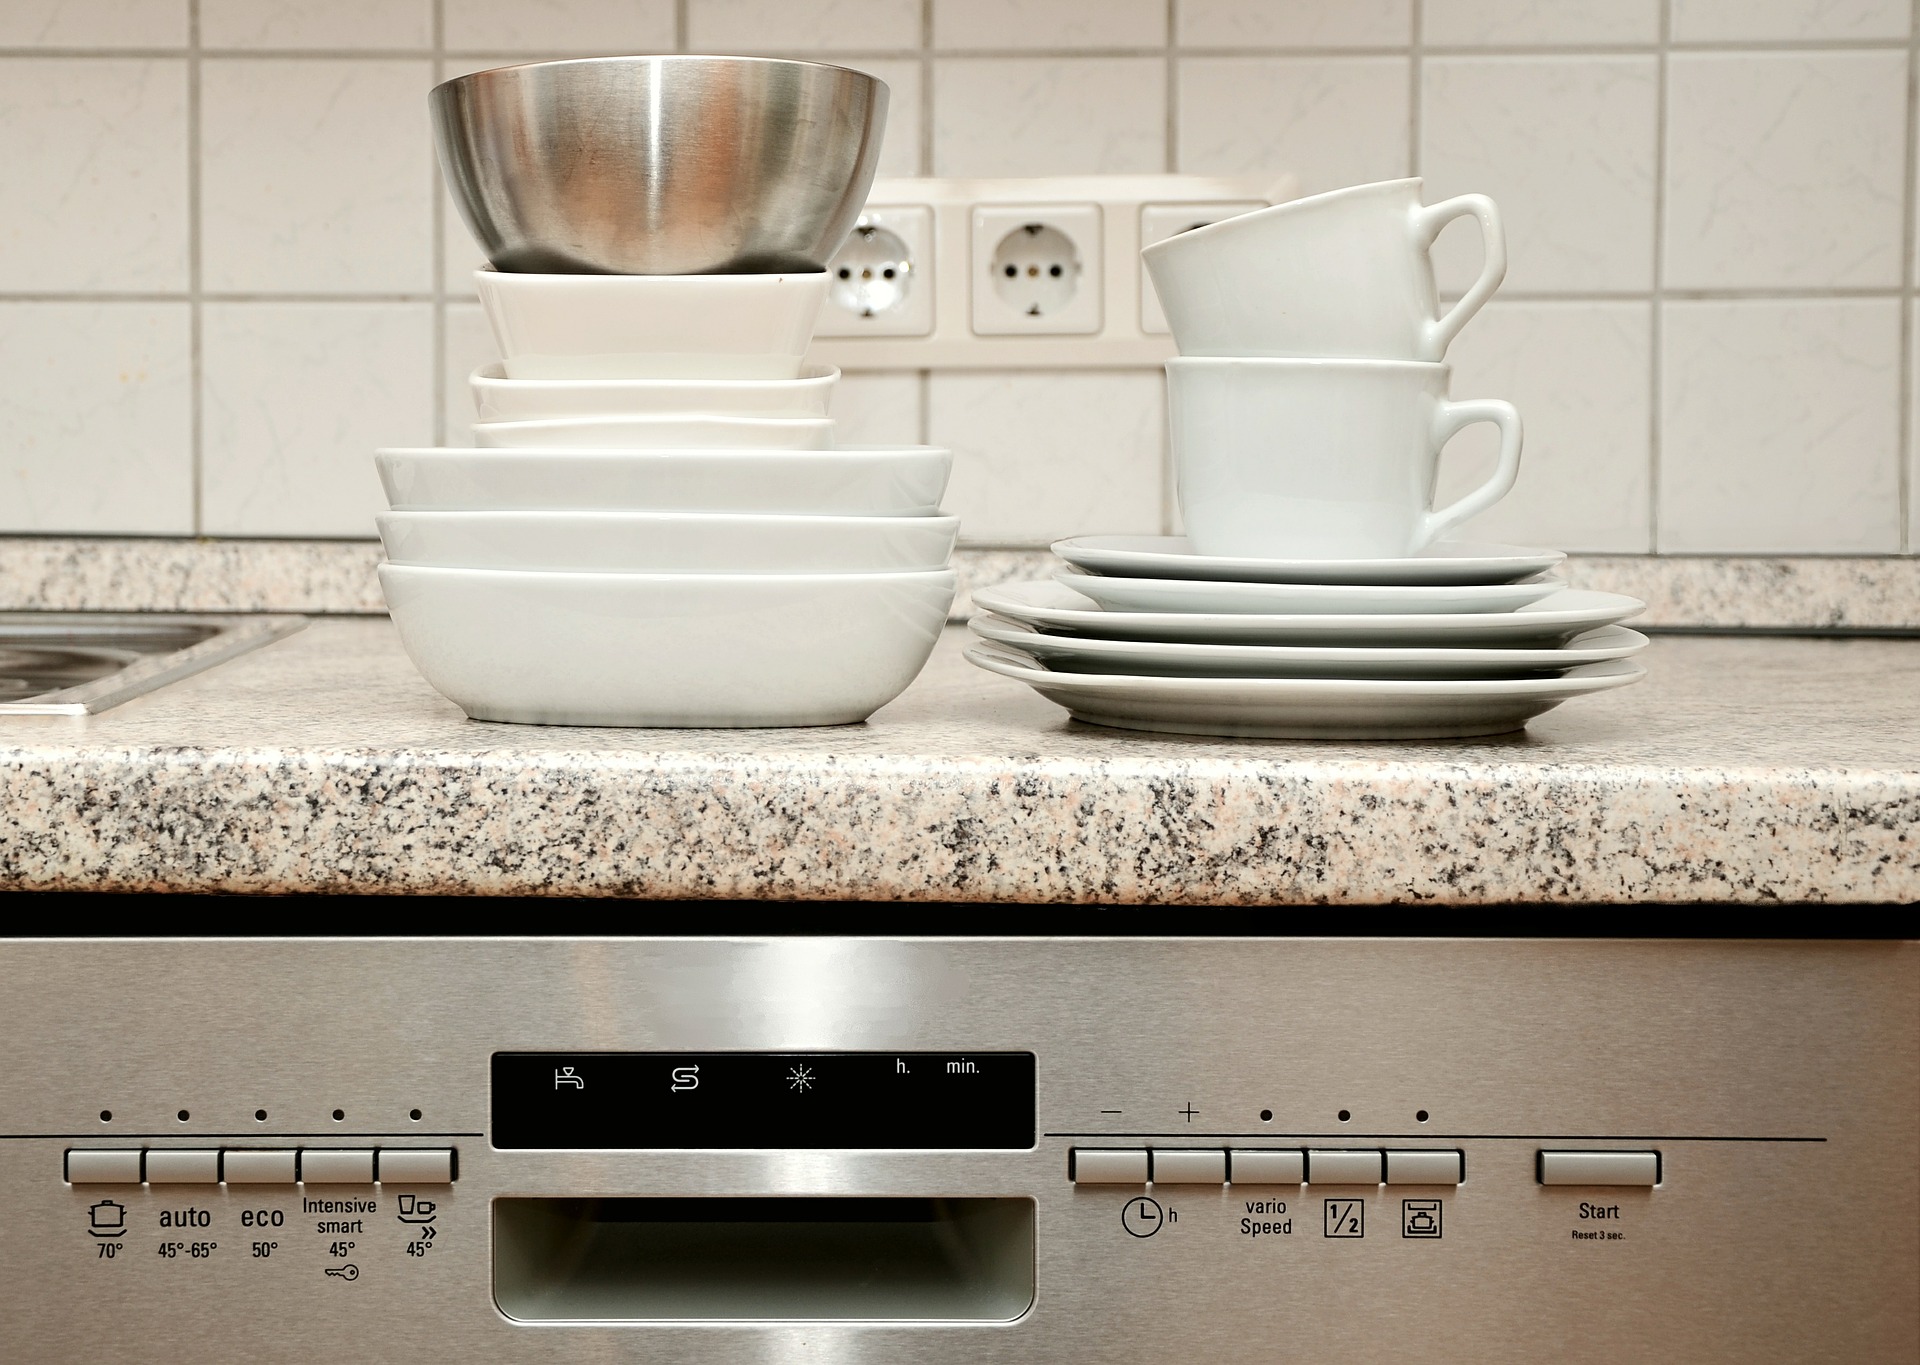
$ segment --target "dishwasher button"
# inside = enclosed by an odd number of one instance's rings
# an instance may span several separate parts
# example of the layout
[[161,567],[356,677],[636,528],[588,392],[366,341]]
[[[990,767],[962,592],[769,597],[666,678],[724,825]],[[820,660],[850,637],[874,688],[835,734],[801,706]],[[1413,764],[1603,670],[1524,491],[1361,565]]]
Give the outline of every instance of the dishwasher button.
[[1307,1181],[1311,1184],[1359,1184],[1376,1185],[1381,1182],[1381,1153],[1377,1150],[1356,1151],[1348,1150],[1309,1150],[1307,1157]]
[[1463,1156],[1458,1150],[1389,1150],[1385,1156],[1387,1185],[1459,1185],[1463,1178]]
[[1652,1151],[1554,1151],[1542,1150],[1538,1152],[1537,1177],[1540,1184],[1552,1186],[1628,1186],[1651,1187],[1660,1183],[1662,1173],[1660,1153]]
[[297,1179],[296,1154],[292,1149],[278,1150],[228,1150],[223,1153],[223,1176],[227,1184],[294,1184]]
[[1164,1149],[1152,1149],[1152,1179],[1155,1184],[1224,1184],[1226,1180],[1226,1154],[1224,1150]]
[[453,1153],[451,1149],[380,1149],[378,1153],[378,1180],[386,1184],[450,1184],[453,1179]]
[[1146,1184],[1148,1177],[1148,1153],[1146,1149],[1073,1149],[1070,1153],[1070,1178],[1077,1184]]
[[311,1184],[373,1184],[374,1153],[372,1149],[302,1149],[300,1153],[300,1174],[303,1182]]
[[65,1161],[65,1179],[72,1184],[137,1184],[142,1182],[142,1150],[68,1149]]
[[1230,1154],[1230,1179],[1234,1184],[1267,1185],[1297,1185],[1304,1182],[1304,1156],[1300,1150],[1269,1150],[1233,1149]]
[[219,1151],[212,1149],[149,1149],[146,1159],[146,1179],[149,1184],[215,1184],[219,1182]]

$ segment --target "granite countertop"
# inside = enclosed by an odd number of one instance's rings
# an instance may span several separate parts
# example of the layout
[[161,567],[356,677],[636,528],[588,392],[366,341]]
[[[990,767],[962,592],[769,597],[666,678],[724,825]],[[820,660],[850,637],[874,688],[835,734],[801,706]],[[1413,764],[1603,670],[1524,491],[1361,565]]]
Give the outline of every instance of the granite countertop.
[[1568,703],[1515,736],[1417,745],[1236,741],[1136,734],[1079,725],[1022,686],[966,665],[953,627],[916,685],[863,726],[781,731],[626,731],[469,723],[414,672],[385,619],[323,619],[283,641],[94,718],[0,720],[0,886],[16,888],[545,892],[707,898],[1209,904],[1332,903],[1896,902],[1920,900],[1920,640],[1660,637],[1644,657],[1651,674],[1641,685]]

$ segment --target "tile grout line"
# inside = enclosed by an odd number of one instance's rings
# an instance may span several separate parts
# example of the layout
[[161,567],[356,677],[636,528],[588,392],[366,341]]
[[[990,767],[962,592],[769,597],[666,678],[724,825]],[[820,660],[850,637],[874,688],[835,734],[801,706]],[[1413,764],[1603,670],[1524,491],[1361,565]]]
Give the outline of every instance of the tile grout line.
[[934,91],[935,69],[933,58],[933,0],[922,0],[920,45],[916,54],[921,67],[919,147],[918,151],[919,175],[930,178],[934,173],[934,126],[935,108]]
[[1660,499],[1663,471],[1663,398],[1665,267],[1664,246],[1666,207],[1665,188],[1668,155],[1669,77],[1668,41],[1671,33],[1672,0],[1661,0],[1659,49],[1656,61],[1656,138],[1653,193],[1652,292],[1649,301],[1649,373],[1647,527],[1646,554],[1660,555]]
[[1423,0],[1411,0],[1409,17],[1410,21],[1408,55],[1409,77],[1408,155],[1407,159],[1408,173],[1415,178],[1422,175],[1421,139],[1423,135],[1424,62],[1425,58]]
[[190,383],[189,420],[192,536],[204,535],[205,425],[205,394],[203,325],[202,178],[202,118],[200,44],[200,0],[189,0],[187,127],[189,366]]
[[[1915,476],[1914,365],[1915,361],[1914,304],[1906,300],[1900,305],[1897,446],[1900,454],[1896,480],[1901,515],[1898,542],[1903,554],[1920,552],[1914,530],[1920,526],[1920,492]],[[1907,143],[1905,148],[1901,278],[1909,292],[1915,283],[1916,215],[1916,141],[1920,141],[1920,66],[1920,0],[1915,0],[1909,16]]]
[[[428,166],[431,224],[430,262],[432,271],[432,348],[430,386],[433,442],[437,447],[448,444],[448,420],[445,377],[448,359],[446,273],[446,196],[441,187],[435,146],[430,136]],[[431,21],[435,55],[431,66],[435,85],[446,79],[445,40],[445,0],[433,0]]]

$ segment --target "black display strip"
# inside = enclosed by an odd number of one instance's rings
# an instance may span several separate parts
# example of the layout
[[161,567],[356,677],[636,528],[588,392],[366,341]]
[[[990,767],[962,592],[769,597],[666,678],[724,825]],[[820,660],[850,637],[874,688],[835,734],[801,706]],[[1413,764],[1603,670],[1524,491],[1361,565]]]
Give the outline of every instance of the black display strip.
[[1029,1052],[945,1053],[792,1052],[672,1053],[494,1053],[492,1060],[492,1143],[499,1149],[819,1149],[838,1148],[1015,1150],[1035,1144],[1035,1057]]

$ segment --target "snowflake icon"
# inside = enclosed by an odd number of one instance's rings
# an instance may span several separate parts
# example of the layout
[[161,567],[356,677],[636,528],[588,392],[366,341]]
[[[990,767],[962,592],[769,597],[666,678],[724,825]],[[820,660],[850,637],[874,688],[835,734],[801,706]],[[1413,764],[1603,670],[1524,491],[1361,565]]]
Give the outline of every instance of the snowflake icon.
[[814,1085],[815,1077],[811,1069],[805,1065],[796,1065],[788,1072],[788,1080],[790,1089],[804,1093]]

